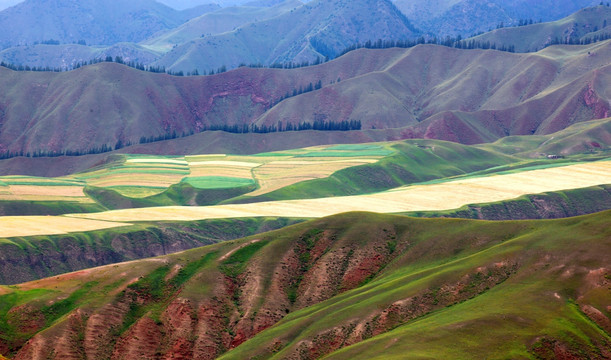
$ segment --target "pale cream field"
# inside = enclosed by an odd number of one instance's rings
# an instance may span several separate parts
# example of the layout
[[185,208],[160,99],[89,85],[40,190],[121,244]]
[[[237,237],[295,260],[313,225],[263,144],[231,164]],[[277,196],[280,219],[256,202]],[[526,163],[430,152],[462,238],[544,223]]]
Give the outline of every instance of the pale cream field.
[[2,186],[0,193],[0,200],[15,201],[15,200],[40,201],[74,201],[86,203],[90,203],[94,202],[83,193],[84,186],[58,186],[36,185],[10,185],[8,186]]
[[259,203],[197,207],[164,207],[120,210],[88,214],[77,214],[55,217],[20,217],[0,218],[0,233],[6,236],[22,236],[84,231],[127,225],[126,223],[142,221],[187,221],[207,219],[269,216],[311,218],[322,217],[349,211],[367,211],[383,213],[396,213],[414,211],[434,211],[455,209],[467,204],[492,202],[512,199],[522,195],[587,187],[611,183],[611,161],[603,161],[508,174],[459,180],[435,184],[403,187],[375,194],[317,199],[291,200]]
[[4,237],[6,237],[65,234],[71,232],[80,232],[105,229],[110,228],[130,225],[125,223],[110,222],[95,220],[71,218],[60,216],[9,216],[7,217],[0,217],[0,234]]

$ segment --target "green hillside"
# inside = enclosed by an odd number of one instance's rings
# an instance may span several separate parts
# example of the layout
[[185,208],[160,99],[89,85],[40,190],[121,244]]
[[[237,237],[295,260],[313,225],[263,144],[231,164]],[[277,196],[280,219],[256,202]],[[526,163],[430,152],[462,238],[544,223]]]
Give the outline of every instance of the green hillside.
[[89,358],[110,353],[141,357],[155,356],[182,357],[219,356],[229,359],[298,357],[312,360],[326,355],[337,358],[471,358],[475,355],[482,358],[552,358],[564,353],[579,358],[604,358],[609,348],[609,280],[608,255],[611,250],[608,212],[563,220],[494,222],[442,219],[422,219],[365,213],[350,213],[303,223],[265,234],[162,257],[83,271],[10,287],[0,287],[0,347],[2,354],[26,359],[34,354],[66,356],[82,350]]

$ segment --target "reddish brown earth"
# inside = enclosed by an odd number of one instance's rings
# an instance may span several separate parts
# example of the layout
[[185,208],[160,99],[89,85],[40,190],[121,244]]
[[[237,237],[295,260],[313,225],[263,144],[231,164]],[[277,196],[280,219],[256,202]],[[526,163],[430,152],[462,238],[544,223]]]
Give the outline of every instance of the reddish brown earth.
[[[221,125],[275,125],[279,122],[296,124],[302,122],[360,120],[364,129],[402,129],[382,134],[378,141],[405,138],[436,138],[470,144],[491,141],[507,135],[546,134],[560,130],[574,123],[610,116],[608,90],[610,70],[607,59],[611,56],[611,41],[583,47],[553,47],[535,54],[515,54],[497,51],[463,50],[427,45],[409,49],[357,50],[326,64],[293,70],[243,68],[213,76],[179,77],[143,72],[117,64],[103,63],[63,73],[16,72],[0,67],[0,152],[7,153],[77,150],[84,151],[104,145],[114,147],[117,141],[138,143],[140,138],[175,133],[179,136]],[[272,107],[281,98],[295,89],[319,82],[323,85],[321,89],[287,99]],[[268,140],[283,142],[280,136]],[[367,135],[360,141],[372,141]],[[256,136],[249,133],[238,138]]]

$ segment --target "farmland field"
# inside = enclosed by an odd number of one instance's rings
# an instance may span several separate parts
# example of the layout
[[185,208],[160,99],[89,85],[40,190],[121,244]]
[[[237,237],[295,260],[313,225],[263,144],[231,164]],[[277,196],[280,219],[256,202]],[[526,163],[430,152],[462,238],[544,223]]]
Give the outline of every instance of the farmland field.
[[[577,164],[490,176],[462,179],[435,184],[407,186],[372,194],[314,199],[290,200],[253,203],[196,207],[183,207],[173,206],[118,210],[88,214],[74,214],[57,217],[45,217],[47,221],[53,223],[55,218],[61,226],[58,231],[83,231],[83,225],[91,230],[96,229],[97,221],[101,221],[99,229],[114,226],[121,226],[125,223],[149,221],[187,221],[209,219],[273,216],[304,218],[302,217],[317,218],[350,211],[370,211],[382,213],[398,213],[418,211],[437,211],[455,209],[467,204],[493,202],[514,199],[522,195],[581,188],[604,184],[608,184],[611,177],[611,160]],[[37,225],[41,218],[22,217],[5,220],[4,229],[13,236],[25,236],[39,234],[44,230]],[[76,219],[87,219],[94,223],[79,223]]]
[[[327,145],[249,155],[213,154],[178,156],[146,155],[113,155],[112,161],[83,172],[56,178],[17,176],[0,176],[0,212],[9,215],[55,215],[75,212],[72,216],[121,221],[187,220],[260,216],[317,217],[350,211],[370,211],[386,213],[399,213],[455,210],[468,204],[497,202],[530,194],[581,188],[610,183],[609,152],[606,148],[595,151],[580,152],[557,159],[548,159],[540,154],[532,155],[538,147],[553,143],[562,145],[564,139],[582,135],[584,126],[577,126],[575,131],[564,131],[555,135],[538,137],[534,143],[520,136],[495,143],[472,146],[436,140],[410,140],[380,143]],[[32,212],[23,210],[26,201],[39,206]],[[86,212],[112,210],[101,214],[79,215],[82,209]],[[585,127],[587,131],[594,131],[598,128]],[[78,208],[73,204],[86,204]],[[8,207],[7,202],[16,202]]]
[[28,235],[28,236],[41,235],[65,234],[71,232],[79,232],[105,229],[129,225],[125,223],[110,222],[86,219],[81,219],[52,216],[30,216],[26,217],[10,216],[5,217],[0,217],[0,234],[5,238]]
[[241,155],[207,154],[178,157],[174,156],[124,155],[123,160],[85,172],[59,178],[45,178],[22,176],[10,176],[0,177],[0,200],[69,201],[93,202],[83,190],[88,186],[109,189],[126,198],[141,199],[160,195],[174,185],[183,183],[191,185],[196,189],[229,189],[250,186],[258,187],[247,196],[257,196],[299,182],[327,177],[336,171],[349,167],[375,162],[394,151],[385,149],[383,145],[342,145],[340,146],[319,146],[311,148],[290,150],[282,153],[270,153],[245,156]]

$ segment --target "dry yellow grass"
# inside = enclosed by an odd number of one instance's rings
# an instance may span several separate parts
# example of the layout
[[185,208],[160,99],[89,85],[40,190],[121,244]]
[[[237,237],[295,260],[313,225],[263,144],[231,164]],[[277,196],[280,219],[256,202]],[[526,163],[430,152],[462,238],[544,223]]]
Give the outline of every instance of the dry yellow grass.
[[104,229],[128,225],[130,224],[113,222],[57,216],[14,216],[10,217],[0,217],[0,237],[32,236],[37,235],[46,235],[65,234],[71,232],[80,232]]
[[75,217],[113,221],[157,221],[166,220],[183,221],[216,218],[229,218],[263,216],[308,217],[321,217],[349,211],[367,211],[383,213],[395,213],[413,211],[433,211],[455,209],[467,204],[492,202],[512,199],[527,194],[587,187],[611,183],[611,161],[587,163],[562,167],[529,171],[518,173],[461,180],[437,184],[413,186],[375,194],[315,199],[293,200],[270,202],[202,207],[168,207],[119,210],[100,213],[70,215]]

